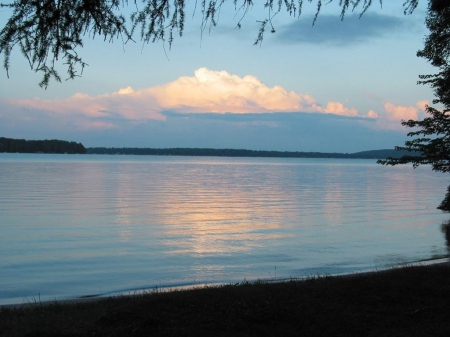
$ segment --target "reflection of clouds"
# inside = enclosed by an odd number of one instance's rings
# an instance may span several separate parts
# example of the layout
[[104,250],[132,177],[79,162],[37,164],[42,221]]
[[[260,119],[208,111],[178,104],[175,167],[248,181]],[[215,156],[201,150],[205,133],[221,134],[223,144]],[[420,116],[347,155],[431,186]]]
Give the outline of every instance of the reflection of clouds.
[[[171,254],[224,254],[236,252],[248,252],[255,248],[267,244],[266,240],[273,240],[287,236],[279,231],[283,214],[280,208],[281,202],[276,202],[286,198],[286,192],[272,184],[271,179],[265,179],[270,171],[264,170],[260,176],[252,174],[250,165],[248,172],[231,164],[208,166],[208,170],[199,173],[197,166],[192,166],[185,172],[185,176],[164,181],[164,190],[168,192],[167,199],[160,201],[163,207],[164,219],[165,244],[171,248]],[[247,181],[248,185],[241,185],[235,181]],[[264,182],[271,186],[266,189]]]
[[[322,194],[319,205],[323,213],[323,218],[327,221],[326,225],[333,226],[351,223],[355,219],[348,219],[349,214],[357,214],[359,220],[356,222],[365,222],[374,223],[381,220],[387,222],[381,226],[390,229],[394,227],[398,229],[413,228],[425,228],[428,224],[426,219],[418,216],[425,209],[431,207],[435,208],[435,201],[430,199],[430,191],[428,186],[417,179],[419,172],[408,167],[399,167],[387,168],[379,166],[371,166],[363,167],[340,165],[333,165],[326,169],[321,170]],[[402,220],[417,215],[417,219],[408,222]],[[381,181],[379,172],[383,172],[383,181]],[[392,233],[391,230],[385,233]]]
[[[146,284],[182,284],[196,282],[229,282],[246,278],[265,278],[277,268],[280,277],[312,275],[319,271],[326,273],[350,272],[372,267],[374,262],[383,268],[391,260],[414,261],[431,255],[442,256],[448,252],[438,226],[446,217],[434,209],[442,197],[442,177],[426,170],[403,167],[382,167],[366,161],[277,159],[147,157],[141,156],[102,156],[100,162],[95,155],[74,160],[70,157],[59,157],[56,163],[23,165],[29,174],[21,173],[18,179],[0,179],[4,186],[6,180],[15,181],[14,193],[23,189],[16,198],[4,188],[6,200],[17,200],[17,204],[0,203],[0,213],[29,223],[30,231],[20,230],[12,234],[26,236],[17,248],[4,240],[5,251],[21,249],[29,254],[25,258],[31,261],[35,258],[29,251],[39,239],[44,246],[36,261],[58,259],[62,264],[51,264],[56,272],[84,279],[98,275],[99,283],[103,288],[104,281],[120,283],[120,289],[136,289]],[[23,208],[28,202],[33,208]]]
[[[358,166],[317,164],[308,166],[306,161],[291,161],[297,165],[271,165],[269,160],[260,163],[229,159],[225,160],[189,159],[171,162],[167,157],[162,160],[153,158],[140,162],[119,161],[108,163],[71,164],[71,170],[75,170],[78,182],[60,186],[65,189],[64,195],[71,199],[70,206],[77,223],[90,223],[88,233],[116,252],[129,254],[137,251],[159,257],[190,256],[205,257],[227,255],[235,253],[252,254],[262,249],[267,252],[281,245],[307,245],[317,241],[317,236],[332,241],[339,237],[350,235],[361,238],[376,231],[378,240],[396,240],[395,231],[416,228],[416,236],[427,235],[417,231],[428,226],[427,219],[420,216],[428,193],[415,175],[417,171],[409,168],[397,168],[369,167],[365,170]],[[376,187],[380,178],[380,170],[384,181]],[[333,236],[327,237],[326,232],[333,232]],[[430,200],[431,205],[435,207],[435,200]]]
[[340,185],[338,184],[330,184],[327,189],[325,193],[325,202],[323,208],[325,216],[329,222],[328,225],[333,226],[339,225],[341,223],[342,213],[342,205]]
[[248,252],[253,248],[262,245],[265,240],[281,238],[283,235],[269,232],[280,227],[279,220],[271,215],[269,221],[253,219],[255,211],[263,212],[264,202],[239,203],[241,198],[252,199],[251,195],[243,190],[234,190],[231,196],[221,195],[211,196],[206,193],[202,197],[202,193],[207,191],[196,190],[191,192],[197,195],[196,201],[187,202],[181,197],[173,196],[170,201],[171,208],[170,213],[173,220],[168,219],[165,244],[172,247],[172,254],[188,253],[193,254],[224,254],[234,252]]
[[[412,213],[424,207],[418,202],[417,195],[421,195],[421,191],[413,175],[414,171],[407,167],[396,167],[391,169],[397,172],[386,177],[386,182],[380,186],[382,186],[380,197],[384,204],[390,205],[393,210],[383,216],[387,219],[391,219],[402,218],[406,216],[405,211]],[[404,227],[416,226],[417,228],[422,223],[419,221],[415,221],[411,223],[403,223]],[[408,205],[408,209],[404,209],[404,205]],[[397,207],[399,211],[394,211]],[[401,207],[403,210],[400,212]]]
[[133,194],[133,182],[130,176],[127,172],[126,166],[120,165],[118,168],[119,173],[117,179],[117,194],[114,198],[116,202],[117,212],[117,224],[119,227],[118,233],[121,239],[121,242],[128,242],[132,241],[133,237],[132,229],[133,221],[133,217],[136,211],[131,203],[131,197]]
[[132,162],[90,163],[82,166],[78,171],[82,179],[76,190],[78,198],[71,203],[75,211],[88,207],[88,212],[79,216],[90,216],[95,215],[100,227],[107,228],[120,245],[113,247],[118,252],[129,252],[131,245],[150,250],[163,248],[164,254],[173,255],[224,254],[238,252],[249,252],[255,248],[267,245],[269,241],[287,237],[292,234],[283,233],[281,222],[286,215],[283,211],[283,200],[287,200],[289,192],[276,185],[275,175],[273,170],[262,165],[250,165],[246,168],[240,165],[222,163],[209,165],[199,164],[167,163],[157,162]]
[[340,171],[336,171],[328,170],[324,179],[327,182],[325,186],[326,188],[323,207],[325,216],[330,223],[327,225],[334,226],[341,224],[342,212],[342,208],[343,202],[341,192],[341,183],[339,182],[339,178],[341,175]]

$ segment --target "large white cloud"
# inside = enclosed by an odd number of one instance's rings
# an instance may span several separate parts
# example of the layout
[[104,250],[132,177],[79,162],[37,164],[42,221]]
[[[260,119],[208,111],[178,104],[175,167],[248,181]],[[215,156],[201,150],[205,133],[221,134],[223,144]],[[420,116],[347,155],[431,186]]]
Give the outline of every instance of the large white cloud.
[[[180,113],[234,113],[305,112],[329,113],[347,116],[360,116],[356,108],[349,108],[338,102],[328,102],[324,108],[310,94],[302,94],[287,90],[280,86],[268,87],[257,78],[250,75],[242,77],[230,74],[225,71],[215,71],[200,67],[191,77],[181,77],[176,80],[165,85],[138,90],[129,87],[123,88],[114,93],[96,96],[80,93],[74,95],[68,98],[56,100],[30,99],[9,99],[6,103],[17,108],[29,110],[31,115],[33,111],[38,111],[55,116],[76,116],[88,119],[79,124],[81,128],[89,128],[114,127],[112,120],[122,119],[133,120],[165,120],[164,111],[172,111]],[[101,119],[109,121],[100,123]]]
[[300,94],[286,90],[280,86],[268,87],[257,78],[249,75],[242,78],[236,75],[232,75],[225,71],[213,71],[206,68],[196,70],[193,77],[181,77],[175,81],[162,86],[148,89],[149,93],[157,99],[161,107],[179,112],[208,112],[255,113],[296,111],[311,112],[318,112],[321,108],[313,97],[307,94]]

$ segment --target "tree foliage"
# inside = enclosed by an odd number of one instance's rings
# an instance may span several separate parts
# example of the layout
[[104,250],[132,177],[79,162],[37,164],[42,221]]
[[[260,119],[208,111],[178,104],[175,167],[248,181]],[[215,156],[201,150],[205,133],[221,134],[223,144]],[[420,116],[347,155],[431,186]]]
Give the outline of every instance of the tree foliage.
[[73,0],[69,1],[59,0],[21,0],[8,4],[2,4],[2,7],[8,7],[12,9],[12,14],[4,27],[0,32],[0,52],[4,54],[4,67],[8,72],[11,53],[14,47],[18,47],[23,55],[27,59],[32,70],[43,73],[43,77],[40,86],[47,87],[51,78],[61,82],[60,76],[55,68],[56,61],[62,59],[67,67],[68,77],[73,79],[81,73],[86,64],[76,51],[78,47],[83,47],[83,38],[86,34],[90,37],[102,36],[106,40],[111,41],[115,38],[121,36],[129,37],[125,18],[117,12],[123,0]]
[[86,149],[81,143],[71,142],[60,140],[33,140],[15,139],[0,137],[0,152],[13,153],[52,153],[65,154],[63,153],[72,154],[86,154]]
[[[377,161],[381,164],[387,165],[412,164],[414,168],[424,164],[430,164],[433,170],[443,172],[450,172],[450,61],[450,3],[446,1],[431,1],[428,8],[426,24],[430,32],[426,38],[423,49],[417,52],[417,56],[425,58],[439,71],[435,74],[421,75],[418,84],[429,84],[433,90],[435,95],[433,103],[442,105],[444,109],[437,109],[430,106],[425,107],[429,117],[419,121],[414,120],[402,121],[402,125],[414,130],[407,134],[414,139],[405,142],[405,146],[397,146],[396,150],[408,151],[413,154],[391,159]],[[450,211],[450,188],[449,186],[445,200],[437,207],[443,210]]]
[[[11,53],[17,47],[29,63],[31,70],[42,74],[40,86],[46,88],[51,80],[61,81],[61,77],[56,68],[57,61],[61,61],[67,70],[67,79],[73,79],[81,74],[87,64],[77,52],[83,47],[84,38],[102,37],[106,41],[111,42],[120,38],[124,43],[138,39],[145,43],[160,41],[166,42],[171,45],[176,34],[182,35],[186,19],[186,0],[15,0],[8,2],[0,2],[0,8],[8,9],[12,12],[4,27],[0,31],[0,52],[4,57],[3,66],[9,75]],[[323,4],[337,3],[341,10],[340,15],[343,20],[347,11],[353,11],[359,8],[361,16],[372,4],[374,0],[268,0],[257,2],[250,0],[195,0],[194,12],[201,11],[200,29],[212,28],[217,25],[221,9],[225,4],[232,4],[234,8],[241,16],[236,25],[239,29],[242,25],[242,20],[253,6],[262,6],[268,15],[260,21],[260,27],[255,44],[262,42],[266,28],[270,27],[270,32],[275,32],[273,18],[282,11],[291,16],[300,16],[305,2],[315,4],[317,10],[313,22],[315,22]],[[405,14],[411,13],[417,6],[419,0],[405,0],[404,5]],[[124,15],[125,11],[130,11],[129,18]],[[381,5],[383,0],[378,0]]]

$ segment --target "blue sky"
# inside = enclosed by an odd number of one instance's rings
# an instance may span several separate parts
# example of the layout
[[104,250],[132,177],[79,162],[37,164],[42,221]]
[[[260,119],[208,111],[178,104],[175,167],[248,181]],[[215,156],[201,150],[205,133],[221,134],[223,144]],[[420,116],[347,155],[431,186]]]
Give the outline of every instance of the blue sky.
[[[413,15],[403,15],[403,1],[384,1],[382,9],[376,1],[360,20],[358,13],[347,13],[344,22],[339,19],[340,10],[334,2],[323,7],[316,23],[312,28],[315,6],[306,1],[300,19],[281,12],[273,20],[276,33],[267,32],[261,45],[253,46],[259,27],[259,22],[268,15],[263,7],[255,5],[243,20],[241,29],[236,29],[238,19],[231,1],[222,10],[218,27],[200,32],[201,17],[198,12],[193,16],[193,1],[188,4],[185,30],[182,37],[176,37],[172,47],[162,43],[144,45],[140,43],[105,42],[101,39],[90,40],[87,36],[84,48],[78,51],[88,64],[81,78],[60,83],[52,82],[46,91],[39,87],[40,75],[33,73],[19,51],[13,52],[8,80],[5,69],[0,71],[0,136],[30,139],[62,139],[81,142],[86,146],[129,147],[201,147],[302,151],[351,152],[392,147],[405,143],[407,131],[400,124],[401,119],[424,118],[424,105],[434,99],[430,88],[416,84],[419,74],[433,73],[434,69],[416,55],[427,32],[424,25],[426,2],[422,0]],[[0,26],[4,24],[9,13],[3,8],[0,13]]]

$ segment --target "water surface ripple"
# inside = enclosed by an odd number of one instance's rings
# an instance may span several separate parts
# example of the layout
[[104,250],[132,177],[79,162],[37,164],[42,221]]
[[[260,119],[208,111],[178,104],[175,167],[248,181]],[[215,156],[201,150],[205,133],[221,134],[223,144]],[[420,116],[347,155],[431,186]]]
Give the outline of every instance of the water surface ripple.
[[246,280],[301,277],[310,275],[348,273],[448,255],[441,226],[450,216],[436,209],[449,183],[447,176],[434,172],[428,167],[413,169],[409,167],[382,167],[369,160],[181,157],[0,154],[0,304],[69,298],[95,294],[128,293],[158,286],[175,286],[202,283],[228,283]]

